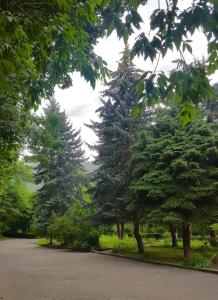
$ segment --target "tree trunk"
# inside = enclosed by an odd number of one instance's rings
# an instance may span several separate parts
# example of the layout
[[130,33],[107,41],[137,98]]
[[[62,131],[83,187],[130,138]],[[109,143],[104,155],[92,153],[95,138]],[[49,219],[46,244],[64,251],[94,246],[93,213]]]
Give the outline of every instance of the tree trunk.
[[184,259],[185,259],[189,257],[190,257],[190,253],[191,245],[190,240],[191,242],[191,231],[190,224],[184,224],[183,227],[183,243]]
[[121,239],[121,231],[120,224],[119,223],[115,224],[117,225],[117,233],[118,239]]
[[137,244],[138,249],[138,253],[144,253],[144,248],[142,240],[139,229],[139,222],[136,221],[134,224],[134,233]]
[[125,229],[123,221],[121,224],[120,237],[122,239],[123,239],[125,234],[124,229]]
[[170,226],[171,239],[172,241],[172,246],[173,248],[177,248],[177,230],[176,225],[172,224]]
[[209,234],[210,238],[210,245],[213,246],[217,246],[216,235],[215,229],[214,231],[211,227],[208,227]]

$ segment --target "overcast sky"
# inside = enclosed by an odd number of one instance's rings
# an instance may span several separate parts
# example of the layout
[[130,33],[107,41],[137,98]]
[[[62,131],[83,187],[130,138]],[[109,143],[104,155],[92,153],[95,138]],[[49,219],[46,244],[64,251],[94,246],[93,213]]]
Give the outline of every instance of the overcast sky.
[[[65,91],[58,88],[55,89],[55,98],[59,103],[62,110],[65,110],[75,128],[81,128],[81,133],[82,139],[90,144],[95,143],[97,139],[94,133],[83,124],[85,123],[89,123],[90,120],[97,120],[97,115],[94,113],[100,104],[99,98],[99,94],[104,88],[101,82],[97,82],[96,88],[93,90],[90,85],[76,72],[73,76],[73,86]],[[96,53],[101,56],[107,61],[109,69],[113,71],[116,70],[117,64],[121,56],[121,52],[123,51],[124,43],[117,38],[115,32],[111,36],[106,39],[100,40],[95,49]],[[186,62],[191,62],[195,57],[198,58],[206,57],[207,55],[206,39],[202,33],[198,32],[192,37],[193,55],[185,53]],[[158,0],[150,0],[147,5],[140,9],[140,13],[144,21],[142,27],[142,31],[149,32],[149,17],[153,9],[157,8]],[[159,64],[158,69],[161,70],[168,71],[172,69],[174,65],[173,65],[172,61],[179,57],[179,55],[175,50],[166,56]],[[134,62],[136,66],[143,70],[154,70],[155,61],[153,65],[149,60],[145,62],[143,58],[136,58]],[[187,7],[193,1],[187,0],[181,1],[181,8]],[[138,32],[132,36],[129,41],[130,47],[132,46],[139,32]],[[91,158],[92,152],[84,145],[87,156]],[[213,75],[212,80],[214,82],[218,81],[218,76]]]

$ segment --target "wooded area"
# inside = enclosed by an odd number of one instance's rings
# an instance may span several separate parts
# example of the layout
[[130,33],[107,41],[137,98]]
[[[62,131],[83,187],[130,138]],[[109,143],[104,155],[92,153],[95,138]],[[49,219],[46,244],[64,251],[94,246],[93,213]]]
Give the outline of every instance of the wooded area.
[[[30,235],[45,238],[52,242],[76,250],[111,248],[116,252],[135,253],[136,251],[146,257],[146,244],[157,247],[153,238],[166,242],[171,238],[171,248],[181,248],[182,241],[184,262],[196,265],[190,259],[196,259],[197,266],[208,266],[217,254],[218,244],[216,234],[218,226],[218,84],[211,84],[210,76],[218,70],[218,5],[216,0],[194,0],[187,9],[180,10],[178,0],[157,1],[150,19],[150,35],[140,32],[133,46],[129,48],[128,39],[136,30],[140,30],[144,18],[139,13],[139,8],[149,6],[151,2],[135,0],[124,1],[120,0],[105,1],[101,0],[81,1],[63,0],[17,1],[0,1],[0,222],[0,233],[4,236]],[[54,88],[58,86],[63,89],[72,86],[72,72],[79,72],[94,88],[98,79],[105,83],[101,96],[101,105],[96,112],[100,121],[91,121],[86,125],[98,136],[98,143],[88,146],[97,153],[94,162],[98,169],[88,175],[84,168],[85,155],[80,134],[73,126],[54,98]],[[109,71],[106,62],[94,52],[99,39],[109,36],[114,30],[124,42],[124,49],[116,71]],[[185,52],[192,53],[192,37],[197,30],[201,30],[206,37],[208,49],[208,56],[199,60],[194,57],[190,64],[186,63]],[[172,50],[178,54],[174,69],[169,72],[157,71],[159,60]],[[146,60],[151,59],[154,70],[138,70],[133,62],[135,56],[141,56]],[[49,103],[40,117],[35,112],[46,99]],[[115,233],[122,242],[115,245],[110,240],[107,247],[104,239],[113,239]],[[192,241],[201,241],[196,253],[192,251]],[[24,148],[28,150],[29,155],[23,155]],[[171,251],[168,244],[164,250]]]

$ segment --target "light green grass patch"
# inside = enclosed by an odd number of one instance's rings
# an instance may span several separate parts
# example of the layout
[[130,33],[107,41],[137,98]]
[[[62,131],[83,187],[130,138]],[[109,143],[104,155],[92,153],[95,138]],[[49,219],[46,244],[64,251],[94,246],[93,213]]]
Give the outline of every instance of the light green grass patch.
[[136,246],[135,238],[126,236],[123,240],[119,240],[117,236],[115,235],[101,235],[100,240],[100,245],[101,249],[112,249],[113,247],[117,245],[118,247],[121,243],[121,245],[125,245],[128,249],[135,248]]
[[[37,240],[37,244],[41,246],[46,246],[50,245],[50,239],[45,238],[41,238]],[[60,242],[56,241],[58,240],[53,240],[52,243],[53,246],[60,246]]]

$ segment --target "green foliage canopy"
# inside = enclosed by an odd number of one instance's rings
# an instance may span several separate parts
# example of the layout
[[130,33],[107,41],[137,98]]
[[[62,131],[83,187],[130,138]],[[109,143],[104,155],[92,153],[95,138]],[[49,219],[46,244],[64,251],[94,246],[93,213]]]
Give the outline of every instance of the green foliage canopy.
[[190,224],[193,222],[203,222],[207,225],[212,224],[217,217],[217,191],[218,187],[217,182],[218,171],[217,150],[217,124],[211,123],[206,123],[201,115],[197,117],[188,125],[184,127],[177,117],[178,109],[172,108],[167,110],[165,109],[158,113],[154,123],[147,132],[147,134],[142,134],[136,147],[136,166],[135,170],[137,179],[133,186],[133,190],[141,195],[138,199],[141,203],[142,210],[147,208],[147,215],[150,210],[150,219],[154,221],[157,217],[160,222],[179,224]]
[[20,161],[13,167],[13,174],[9,176],[7,181],[4,195],[0,199],[0,229],[3,233],[7,232],[15,234],[19,229],[24,233],[28,230],[31,223],[33,212],[33,208],[35,192],[29,189],[28,184],[33,180],[31,168],[27,166],[24,162]]

